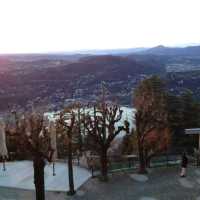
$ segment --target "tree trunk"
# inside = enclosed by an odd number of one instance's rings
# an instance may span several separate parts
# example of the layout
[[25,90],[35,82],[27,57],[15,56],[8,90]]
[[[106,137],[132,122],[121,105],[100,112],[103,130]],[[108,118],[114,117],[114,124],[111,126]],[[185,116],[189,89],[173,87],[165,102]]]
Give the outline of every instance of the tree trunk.
[[43,157],[39,155],[36,155],[33,161],[34,173],[34,180],[36,195],[36,200],[45,200],[45,191],[44,176],[44,172],[45,162]]
[[108,182],[108,164],[107,153],[107,149],[103,149],[101,153],[101,180],[106,182],[107,180]]
[[71,138],[68,145],[68,172],[69,184],[69,188],[68,195],[74,195],[75,193],[74,186],[73,171],[72,156],[72,147]]
[[145,152],[145,163],[146,169],[147,167],[150,168],[150,165],[151,157],[152,156],[148,155],[148,151],[146,148],[144,152]]
[[145,159],[143,145],[142,143],[141,145],[140,138],[138,138],[138,146],[139,160],[139,173],[142,174],[146,174],[147,173]]

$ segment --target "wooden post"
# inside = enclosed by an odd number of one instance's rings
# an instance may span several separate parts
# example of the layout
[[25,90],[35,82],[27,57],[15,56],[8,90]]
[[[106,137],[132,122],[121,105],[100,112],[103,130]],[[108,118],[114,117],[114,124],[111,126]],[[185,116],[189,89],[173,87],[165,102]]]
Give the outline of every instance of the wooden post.
[[5,160],[3,160],[3,171],[6,171]]
[[55,163],[53,161],[53,176],[56,176],[55,169]]
[[200,133],[199,135],[199,151],[200,149]]
[[94,178],[94,170],[93,165],[91,168],[92,178]]

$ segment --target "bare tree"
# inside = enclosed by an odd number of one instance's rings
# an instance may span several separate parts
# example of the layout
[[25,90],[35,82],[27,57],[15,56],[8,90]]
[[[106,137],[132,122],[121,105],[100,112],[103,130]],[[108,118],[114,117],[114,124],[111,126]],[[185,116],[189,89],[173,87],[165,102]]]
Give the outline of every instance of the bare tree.
[[4,171],[6,170],[5,165],[5,161],[8,157],[8,152],[6,144],[6,140],[5,129],[5,123],[0,121],[0,159],[2,159],[3,163],[3,171]]
[[60,111],[59,117],[57,121],[59,129],[59,132],[64,135],[65,142],[67,146],[68,149],[67,154],[68,152],[67,158],[68,156],[68,168],[69,188],[68,195],[74,195],[75,193],[74,185],[73,170],[73,162],[72,164],[73,158],[73,154],[72,156],[73,150],[72,151],[73,145],[73,140],[77,133],[78,126],[77,123],[76,114],[73,106],[72,106],[65,108],[61,113]]
[[99,154],[100,158],[101,166],[101,175],[102,181],[107,181],[108,179],[108,161],[107,152],[112,142],[115,138],[120,132],[125,131],[127,134],[129,131],[129,125],[128,121],[124,121],[124,125],[117,125],[117,123],[121,120],[123,111],[118,105],[108,104],[106,103],[104,99],[101,102],[94,106],[93,107],[93,115],[89,112],[85,115],[83,115],[84,127],[85,125],[86,130],[85,132],[86,136],[90,142],[90,147]]
[[47,128],[47,123],[44,119],[44,115],[39,113],[31,112],[33,113],[27,113],[23,115],[19,116],[14,110],[13,114],[15,118],[15,133],[16,137],[20,137],[18,139],[20,142],[18,148],[21,148],[23,152],[24,151],[28,151],[30,153],[33,160],[34,176],[34,181],[36,193],[36,200],[44,200],[45,198],[45,194],[44,173],[44,169],[46,161],[46,160],[50,162],[52,158],[54,150],[52,149],[51,144],[51,140],[50,133]]

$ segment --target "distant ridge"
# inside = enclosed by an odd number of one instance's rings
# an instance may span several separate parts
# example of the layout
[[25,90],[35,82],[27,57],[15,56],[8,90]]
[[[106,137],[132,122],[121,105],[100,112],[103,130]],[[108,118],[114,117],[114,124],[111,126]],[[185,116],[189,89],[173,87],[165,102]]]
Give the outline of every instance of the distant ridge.
[[162,55],[169,55],[173,56],[174,55],[193,56],[200,56],[200,44],[194,44],[196,43],[185,46],[187,45],[180,45],[173,47],[168,47],[163,45],[159,45],[151,48],[152,47],[143,47],[115,49],[104,49],[100,50],[98,49],[84,50],[80,50],[68,52],[58,52],[54,54],[68,55],[72,55],[76,54],[81,55],[120,55],[139,54],[143,54]]
[[100,55],[109,55],[124,56],[133,54],[152,55],[167,55],[171,56],[175,55],[190,56],[200,56],[200,44],[198,43],[192,43],[189,45],[185,45],[185,44],[172,47],[164,46],[165,45],[160,45],[153,47],[142,47],[128,48],[108,49],[87,49],[83,50],[65,51],[52,52],[30,53],[20,53],[14,54],[16,53],[4,54],[0,54],[0,57],[4,56],[10,56],[18,58],[28,58],[40,59],[40,57],[42,57],[46,56],[47,58],[51,57],[51,60],[54,56],[56,59],[60,57],[62,59],[69,59],[72,55],[73,57],[72,61],[73,60],[75,56],[77,58],[75,59],[87,56]]
[[70,52],[65,52],[65,54],[82,54],[99,55],[119,55],[128,54],[144,51],[148,49],[148,48],[143,47],[139,47],[137,48],[133,48],[111,49],[104,49],[100,50],[96,49],[88,50],[81,50]]
[[183,56],[200,56],[200,46],[195,46],[179,47],[168,47],[161,45],[148,49],[144,51],[139,52],[139,54],[144,54],[161,55],[167,55],[174,56],[178,55]]

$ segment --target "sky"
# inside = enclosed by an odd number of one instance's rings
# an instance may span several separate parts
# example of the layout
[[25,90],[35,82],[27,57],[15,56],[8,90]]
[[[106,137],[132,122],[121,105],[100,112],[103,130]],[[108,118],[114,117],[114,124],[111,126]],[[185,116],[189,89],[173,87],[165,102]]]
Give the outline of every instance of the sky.
[[92,49],[111,49],[141,47],[149,47],[159,45],[173,46],[187,44],[200,43],[200,26],[199,24],[200,14],[199,10],[200,6],[200,0],[0,0],[0,53],[26,53],[49,52],[57,52]]

